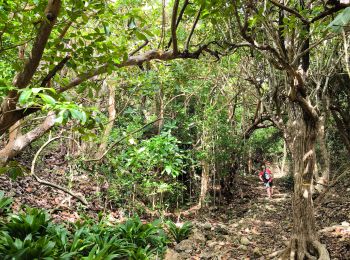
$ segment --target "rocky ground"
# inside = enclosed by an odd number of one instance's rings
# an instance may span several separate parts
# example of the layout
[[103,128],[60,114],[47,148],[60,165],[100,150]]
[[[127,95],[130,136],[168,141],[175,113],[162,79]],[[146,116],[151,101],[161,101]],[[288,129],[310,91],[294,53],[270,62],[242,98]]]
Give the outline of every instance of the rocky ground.
[[[284,248],[289,239],[292,221],[291,200],[291,191],[286,182],[281,179],[276,181],[275,193],[272,199],[267,199],[264,187],[260,184],[255,176],[240,178],[239,189],[235,197],[231,199],[229,204],[209,208],[180,221],[190,220],[195,226],[189,238],[177,244],[171,245],[166,256],[166,260],[188,259],[270,259],[273,253]],[[350,259],[350,187],[350,180],[342,182],[331,191],[320,206],[316,208],[317,227],[320,232],[321,242],[326,244],[332,259]],[[74,221],[79,218],[77,211],[79,207],[75,199],[60,191],[38,184],[33,178],[29,176],[13,181],[4,176],[0,176],[0,190],[5,190],[7,195],[14,197],[13,206],[15,210],[25,204],[48,209],[56,220]],[[89,215],[94,214],[102,209],[104,201],[101,199],[104,187],[95,183],[91,183],[86,175],[70,176],[58,168],[45,173],[46,180],[79,190],[88,200],[90,204]],[[117,212],[111,212],[114,217],[118,218]]]
[[[268,200],[265,196],[265,189],[253,178],[247,178],[242,182],[243,196],[235,198],[232,203],[224,208],[216,208],[205,214],[198,214],[193,220],[195,228],[189,238],[173,246],[167,253],[166,260],[185,259],[273,259],[273,253],[284,248],[288,240],[292,226],[291,205],[291,193],[282,186],[282,182],[276,181],[277,185],[273,198]],[[350,193],[350,188],[342,188],[340,193],[334,192],[328,196],[322,206],[317,209],[316,213],[317,223],[320,230],[321,242],[326,244],[332,259],[350,259],[350,211],[348,198]]]

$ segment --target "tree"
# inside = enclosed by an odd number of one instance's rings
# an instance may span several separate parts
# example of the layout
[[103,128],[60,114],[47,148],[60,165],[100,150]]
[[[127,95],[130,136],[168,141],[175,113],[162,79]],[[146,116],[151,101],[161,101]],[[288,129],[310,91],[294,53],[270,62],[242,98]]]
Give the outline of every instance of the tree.
[[[312,67],[312,51],[325,40],[335,36],[325,30],[329,16],[350,5],[338,3],[329,9],[324,7],[321,3],[310,1],[275,1],[271,0],[260,4],[255,1],[233,1],[234,13],[241,37],[246,41],[238,44],[227,42],[233,46],[248,46],[262,55],[273,68],[283,72],[281,76],[283,80],[274,81],[270,80],[266,82],[255,77],[252,79],[259,89],[260,93],[268,86],[270,93],[275,93],[275,102],[271,119],[274,123],[283,133],[293,159],[294,188],[293,205],[293,232],[289,247],[284,251],[283,258],[300,259],[308,258],[329,259],[328,253],[324,246],[319,242],[316,230],[311,190],[315,163],[315,146],[320,120],[320,112],[313,103],[314,86],[309,78],[309,71]],[[286,106],[281,108],[283,101],[287,101]],[[277,73],[270,69],[269,73]],[[267,79],[274,77],[267,75]]]

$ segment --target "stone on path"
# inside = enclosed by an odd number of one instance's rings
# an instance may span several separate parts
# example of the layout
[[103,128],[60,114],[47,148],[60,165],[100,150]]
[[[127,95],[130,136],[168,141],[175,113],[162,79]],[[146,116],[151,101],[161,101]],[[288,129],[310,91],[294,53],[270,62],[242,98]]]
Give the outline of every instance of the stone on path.
[[165,255],[164,260],[180,260],[184,259],[179,255],[181,254],[178,253],[174,250],[170,248],[169,247],[166,251]]

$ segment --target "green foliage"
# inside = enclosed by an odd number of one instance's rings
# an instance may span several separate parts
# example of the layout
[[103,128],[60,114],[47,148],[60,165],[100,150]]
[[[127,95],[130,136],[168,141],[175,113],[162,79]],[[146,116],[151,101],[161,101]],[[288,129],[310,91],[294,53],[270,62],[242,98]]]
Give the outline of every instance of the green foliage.
[[[162,255],[169,240],[161,226],[161,221],[157,220],[151,223],[143,223],[138,216],[134,217],[119,225],[113,225],[102,218],[97,224],[94,220],[88,219],[83,222],[79,222],[73,225],[69,231],[65,227],[53,223],[45,211],[37,209],[27,208],[24,213],[10,215],[8,219],[0,222],[0,259],[7,259],[25,260],[36,259],[102,259],[151,259],[156,255]],[[6,206],[11,200],[5,198],[2,193],[0,197],[0,203]]]
[[47,213],[41,210],[33,208],[27,208],[26,212],[18,215],[10,215],[10,219],[6,225],[5,224],[4,230],[9,233],[10,236],[22,239],[25,239],[28,235],[32,235],[34,237],[41,236],[45,233],[50,221],[49,217]]
[[17,178],[18,177],[23,176],[26,170],[25,169],[25,168],[16,161],[10,161],[6,166],[0,167],[0,175],[3,174],[7,174],[12,180],[16,180]]
[[170,220],[166,222],[167,228],[169,232],[177,243],[178,243],[187,238],[188,238],[190,232],[193,226],[191,222],[186,222],[183,224],[179,226]]
[[345,9],[337,15],[333,21],[328,25],[328,28],[330,28],[330,30],[336,33],[339,33],[349,24],[350,20],[350,7],[348,7]]
[[9,211],[7,210],[9,210],[12,203],[12,199],[7,197],[5,197],[4,192],[5,191],[0,191],[0,215],[4,214],[5,213]]

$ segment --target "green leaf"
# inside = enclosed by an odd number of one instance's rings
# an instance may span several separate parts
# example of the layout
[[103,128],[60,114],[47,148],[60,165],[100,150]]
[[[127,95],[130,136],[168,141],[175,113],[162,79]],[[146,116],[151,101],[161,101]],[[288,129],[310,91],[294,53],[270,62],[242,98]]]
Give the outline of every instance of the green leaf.
[[19,104],[23,106],[24,105],[26,104],[32,93],[32,89],[25,89],[21,94],[19,98]]
[[142,40],[146,41],[147,39],[147,37],[142,33],[138,31],[134,31],[134,32],[136,36],[139,40]]
[[39,94],[39,95],[44,102],[51,105],[55,105],[56,101],[54,98],[46,94]]
[[171,174],[172,170],[172,167],[169,165],[168,164],[165,168],[166,173]]
[[339,14],[337,16],[328,26],[328,28],[332,31],[336,33],[340,33],[343,29],[350,21],[350,7],[348,7],[345,9]]
[[10,168],[9,169],[8,173],[9,177],[13,180],[16,180],[19,176],[23,176],[24,174],[21,168],[19,167],[12,167]]

